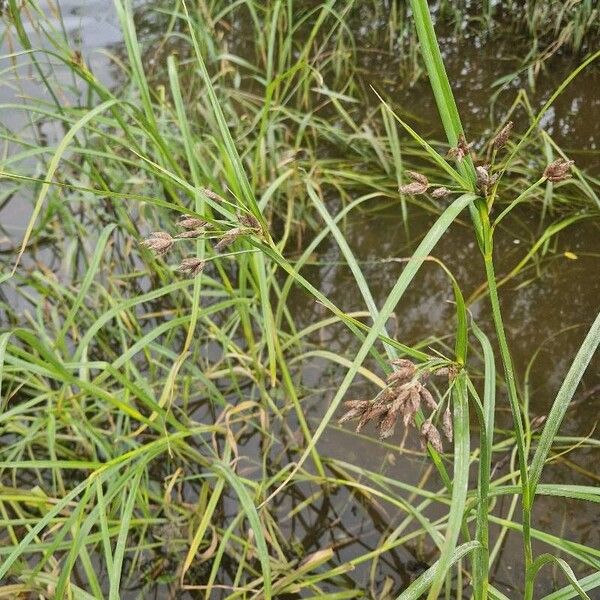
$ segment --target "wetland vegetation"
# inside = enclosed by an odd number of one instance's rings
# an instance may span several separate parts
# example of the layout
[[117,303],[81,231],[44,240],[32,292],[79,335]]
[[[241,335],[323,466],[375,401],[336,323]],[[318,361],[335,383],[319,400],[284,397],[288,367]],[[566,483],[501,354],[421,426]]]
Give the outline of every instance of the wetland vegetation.
[[0,597],[89,599],[180,598],[564,599],[597,597],[600,589],[600,529],[597,416],[600,385],[598,300],[600,136],[600,9],[595,1],[268,0],[113,0],[7,0],[2,6],[0,219]]

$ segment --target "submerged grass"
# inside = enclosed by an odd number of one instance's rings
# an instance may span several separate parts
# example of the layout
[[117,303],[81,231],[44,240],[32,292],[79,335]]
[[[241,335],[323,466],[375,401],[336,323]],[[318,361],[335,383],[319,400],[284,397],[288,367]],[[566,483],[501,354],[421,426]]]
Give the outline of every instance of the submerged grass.
[[[599,55],[585,59],[536,115],[523,92],[505,118],[525,109],[531,125],[523,135],[514,130],[487,146],[470,147],[443,64],[426,1],[412,0],[412,17],[448,142],[422,138],[407,122],[411,118],[386,97],[374,110],[354,62],[358,42],[348,25],[356,3],[322,2],[300,10],[289,0],[265,3],[176,2],[163,9],[163,36],[157,46],[145,48],[129,0],[115,0],[124,41],[124,85],[116,92],[100,82],[59,32],[52,30],[38,3],[8,1],[9,36],[24,49],[4,57],[9,71],[20,77],[26,57],[34,66],[50,98],[4,107],[26,115],[27,130],[1,134],[8,148],[0,167],[5,189],[2,200],[33,199],[33,209],[23,234],[4,261],[0,369],[2,447],[0,453],[1,593],[77,599],[137,596],[257,598],[449,597],[506,598],[489,574],[509,530],[523,536],[524,598],[531,599],[539,572],[551,562],[564,574],[563,586],[546,598],[584,597],[600,585],[599,550],[535,528],[530,518],[537,495],[550,495],[599,503],[598,487],[540,482],[551,453],[598,445],[594,439],[560,437],[561,422],[600,339],[600,321],[596,318],[572,363],[541,431],[535,429],[518,388],[497,289],[519,274],[553,236],[573,223],[596,217],[599,203],[593,177],[577,170],[566,184],[567,166],[562,151],[540,127],[541,117],[570,81]],[[319,445],[359,377],[390,395],[383,406],[360,399],[361,415],[386,417],[379,430],[387,435],[400,415],[419,429],[432,464],[417,485],[321,452]],[[404,227],[414,206],[435,214],[435,219],[380,305],[343,231],[344,218],[377,199],[397,200]],[[427,338],[411,345],[395,339],[390,318],[425,263],[434,263],[446,274],[456,310],[446,339]],[[494,275],[493,240],[501,221],[524,203],[537,203],[555,219],[516,267],[501,280]],[[469,210],[487,281],[466,301],[453,273],[431,256],[443,235]],[[367,311],[347,313],[313,283],[307,267],[316,248],[330,236],[350,269]],[[315,356],[341,374],[327,407],[314,417],[301,366]],[[495,346],[467,311],[474,298],[489,295],[505,381],[497,378]],[[378,563],[404,564],[402,553],[429,546],[428,563],[397,580],[378,581]],[[381,538],[374,549],[365,544],[348,559],[344,548],[364,535],[343,523],[350,503]],[[498,390],[506,386],[514,428],[507,432],[494,427]],[[328,313],[306,325],[300,320],[296,292],[319,303]],[[346,352],[311,341],[341,325],[351,341]],[[443,369],[450,374],[447,390],[425,386],[426,373]],[[373,447],[418,456],[424,453],[392,438]],[[492,473],[493,454],[518,457],[506,475]],[[58,124],[59,138],[42,141],[39,128],[50,122]],[[452,417],[452,446],[441,447],[437,427],[448,429]],[[42,31],[52,49],[40,51],[29,36]],[[528,3],[528,27],[534,27],[541,4]],[[478,435],[472,440],[470,412],[478,418]],[[72,89],[59,84],[66,70],[74,82]],[[330,193],[342,199],[338,211],[327,199]],[[508,512],[496,502],[505,497],[513,501]],[[419,405],[431,396],[428,419]],[[370,567],[368,576],[354,578],[364,564]]]

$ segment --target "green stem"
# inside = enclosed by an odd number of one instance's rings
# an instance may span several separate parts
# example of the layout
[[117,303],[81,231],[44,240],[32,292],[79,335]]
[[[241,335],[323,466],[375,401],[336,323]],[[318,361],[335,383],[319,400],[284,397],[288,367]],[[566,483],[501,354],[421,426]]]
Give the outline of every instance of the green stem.
[[524,552],[525,568],[529,568],[532,562],[531,531],[531,512],[529,478],[527,464],[527,451],[525,445],[525,436],[523,422],[512,361],[505,332],[500,306],[493,263],[493,252],[492,229],[486,207],[484,202],[479,202],[480,214],[483,227],[483,233],[484,243],[483,254],[485,269],[494,324],[506,381],[508,396],[514,424],[522,491],[523,521]]

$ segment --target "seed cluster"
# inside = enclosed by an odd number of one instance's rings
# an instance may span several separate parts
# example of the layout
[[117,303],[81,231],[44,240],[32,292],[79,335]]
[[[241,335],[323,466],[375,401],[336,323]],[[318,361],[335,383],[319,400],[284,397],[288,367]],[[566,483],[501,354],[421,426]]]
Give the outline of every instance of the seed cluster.
[[[374,400],[351,400],[343,403],[347,410],[338,423],[359,419],[355,431],[360,432],[365,425],[372,421],[377,422],[376,426],[380,440],[386,439],[394,434],[397,421],[401,418],[406,431],[411,426],[416,426],[415,417],[421,407],[430,411],[430,417],[420,427],[421,441],[424,447],[429,442],[438,453],[443,451],[440,433],[431,420],[438,409],[437,403],[423,381],[429,375],[427,371],[417,369],[414,363],[406,359],[398,359],[391,362],[395,369],[388,378],[386,387]],[[450,408],[447,407],[442,419],[442,431],[448,440],[452,441],[452,419]],[[437,369],[436,375],[452,375],[447,369]]]
[[543,176],[551,182],[560,182],[570,177],[570,171],[575,161],[560,159],[554,161],[547,166],[544,172]]
[[[493,173],[495,153],[505,148],[508,142],[513,128],[513,121],[507,121],[494,138],[487,144],[488,150],[487,160],[492,163],[475,166],[476,176],[476,187],[483,198],[494,197],[496,184],[500,173]],[[414,195],[424,194],[434,187],[431,196],[436,199],[443,198],[453,192],[445,187],[435,187],[431,184],[426,176],[420,173],[407,170],[406,173],[412,181],[399,187],[399,192],[403,194]],[[549,164],[544,171],[543,177],[552,182],[560,182],[570,177],[570,172],[574,162],[560,158]],[[452,159],[459,163],[466,157],[472,157],[473,161],[477,163],[477,156],[472,150],[474,143],[468,142],[462,132],[458,138],[456,147],[451,147],[446,156],[447,159]]]
[[411,195],[416,195],[425,193],[429,188],[429,182],[426,176],[414,171],[406,171],[412,181],[409,183],[399,187],[399,192]]
[[503,127],[495,138],[494,138],[492,143],[494,148],[497,150],[501,150],[506,144],[510,136],[513,126],[513,121],[508,121]]
[[[207,234],[206,228],[210,223],[204,219],[190,215],[184,215],[176,224],[182,231],[174,236],[164,231],[153,232],[145,240],[141,241],[140,245],[153,251],[156,256],[163,256],[168,253],[177,241],[198,238]],[[238,226],[232,228],[222,234],[214,249],[217,254],[222,252],[240,237],[251,234],[260,234],[262,229],[258,220],[254,215],[247,213],[238,214]],[[177,270],[190,276],[195,277],[202,273],[206,265],[206,261],[196,257],[188,257],[183,259]],[[204,194],[213,200],[224,201],[221,197],[209,190],[203,189]],[[210,232],[213,236],[216,232]]]
[[147,239],[141,242],[141,245],[153,251],[158,256],[163,256],[170,250],[174,243],[174,239],[169,233],[161,231],[151,233]]
[[447,157],[455,160],[460,163],[465,157],[470,155],[473,142],[467,144],[464,134],[461,133],[458,138],[457,146],[450,149],[447,154]]

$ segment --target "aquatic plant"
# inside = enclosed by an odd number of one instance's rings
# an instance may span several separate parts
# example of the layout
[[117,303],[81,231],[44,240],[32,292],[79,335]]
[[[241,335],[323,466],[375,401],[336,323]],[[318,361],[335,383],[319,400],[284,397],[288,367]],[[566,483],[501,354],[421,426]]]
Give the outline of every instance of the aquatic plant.
[[[535,528],[530,518],[537,495],[599,502],[596,487],[540,482],[551,452],[598,447],[592,438],[558,436],[561,423],[598,340],[598,319],[585,338],[545,420],[533,419],[518,389],[497,290],[524,272],[559,231],[595,216],[599,204],[592,177],[580,172],[539,126],[541,118],[568,83],[596,57],[584,61],[531,120],[528,132],[501,122],[485,145],[463,132],[425,2],[415,0],[408,27],[415,25],[448,138],[447,143],[419,136],[390,98],[365,111],[370,96],[355,65],[357,38],[347,25],[354,3],[322,2],[299,10],[294,2],[176,2],[162,9],[159,39],[145,49],[130,1],[116,0],[125,48],[115,60],[126,76],[118,91],[103,84],[59,31],[52,29],[38,2],[8,1],[8,32],[23,49],[8,56],[9,71],[19,73],[23,54],[46,89],[46,100],[20,102],[7,108],[27,114],[27,131],[2,133],[14,148],[2,158],[3,199],[32,198],[33,210],[18,245],[3,256],[2,332],[0,338],[2,548],[0,574],[6,593],[117,600],[128,591],[228,598],[301,596],[317,598],[463,596],[506,598],[490,575],[508,531],[523,532],[526,595],[530,598],[541,567],[553,562],[568,581],[549,598],[583,597],[600,584],[598,550]],[[432,221],[409,256],[395,257],[403,267],[380,302],[345,230],[345,219],[377,201],[395,203],[395,228],[410,228],[412,210],[421,209]],[[426,336],[409,344],[393,331],[392,319],[399,304],[428,265],[443,273],[454,304],[443,336]],[[466,300],[451,267],[431,255],[468,210],[487,281]],[[543,227],[525,256],[503,277],[496,279],[493,246],[497,229],[528,203],[557,220]],[[326,450],[335,419],[359,419],[360,436],[376,425],[373,455],[389,464],[401,457],[425,467],[416,482]],[[332,243],[350,272],[361,309],[350,312],[325,294],[311,272],[316,249]],[[473,300],[489,296],[505,376],[496,374],[494,345],[468,310]],[[507,431],[495,426],[496,394],[507,387],[514,426]],[[303,367],[315,359],[325,364],[333,379],[310,388]],[[69,102],[52,72],[63,68],[85,95]],[[377,569],[389,559],[396,574],[401,580],[381,578]],[[58,138],[43,140],[39,130],[49,122],[57,124]],[[345,523],[353,510],[363,515],[368,530]],[[314,302],[320,312],[303,322],[302,307]],[[51,46],[43,52],[30,37],[38,31]],[[243,55],[231,38],[253,42]],[[534,539],[552,549],[534,557]],[[336,347],[327,343],[340,330],[347,337]],[[352,542],[360,549],[349,557],[343,550]],[[401,419],[406,439],[393,433]],[[514,516],[517,502],[522,501],[523,519]],[[371,531],[378,537],[370,547],[365,540]],[[528,104],[522,94],[513,111]]]

